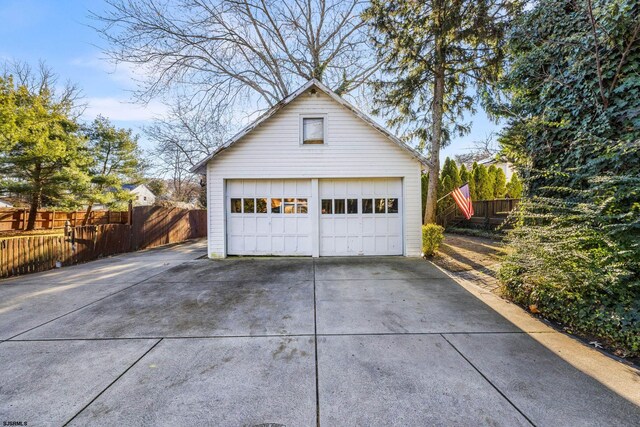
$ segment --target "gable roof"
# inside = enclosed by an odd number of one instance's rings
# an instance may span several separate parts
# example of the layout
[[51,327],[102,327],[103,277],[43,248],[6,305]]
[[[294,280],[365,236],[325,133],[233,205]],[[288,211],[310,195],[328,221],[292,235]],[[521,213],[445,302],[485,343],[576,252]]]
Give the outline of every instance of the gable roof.
[[142,184],[123,184],[121,187],[122,189],[130,191],[133,191],[139,188],[143,188],[155,195],[144,183],[140,183]]
[[378,124],[371,118],[334,92],[325,85],[316,79],[312,79],[306,83],[290,95],[279,102],[255,120],[255,121],[244,128],[227,141],[218,147],[215,151],[191,168],[190,172],[197,173],[203,173],[207,163],[222,151],[230,147],[279,111],[313,86],[318,89],[349,110],[358,117],[406,151],[423,165],[427,165],[428,161],[422,154],[402,141],[388,130]]

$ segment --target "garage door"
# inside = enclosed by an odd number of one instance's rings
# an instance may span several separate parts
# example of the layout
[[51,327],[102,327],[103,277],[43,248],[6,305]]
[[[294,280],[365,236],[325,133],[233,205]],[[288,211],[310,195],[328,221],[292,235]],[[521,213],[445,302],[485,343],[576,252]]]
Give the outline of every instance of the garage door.
[[231,255],[311,255],[311,233],[312,225],[309,210],[309,200],[311,196],[311,180],[228,180],[227,185],[227,253]]
[[387,178],[385,179],[351,179],[319,180],[320,198],[320,256],[357,255],[403,255],[402,224],[402,183],[400,178]]

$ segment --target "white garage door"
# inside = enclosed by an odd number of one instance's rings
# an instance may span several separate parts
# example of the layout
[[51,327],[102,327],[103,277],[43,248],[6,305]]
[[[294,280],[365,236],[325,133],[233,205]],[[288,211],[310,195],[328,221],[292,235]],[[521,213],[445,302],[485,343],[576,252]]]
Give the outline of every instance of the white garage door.
[[402,183],[400,178],[386,178],[384,179],[349,179],[319,180],[320,198],[320,256],[355,255],[403,255],[402,224]]
[[227,253],[231,255],[311,255],[311,215],[308,211],[311,188],[310,180],[229,180],[227,184]]

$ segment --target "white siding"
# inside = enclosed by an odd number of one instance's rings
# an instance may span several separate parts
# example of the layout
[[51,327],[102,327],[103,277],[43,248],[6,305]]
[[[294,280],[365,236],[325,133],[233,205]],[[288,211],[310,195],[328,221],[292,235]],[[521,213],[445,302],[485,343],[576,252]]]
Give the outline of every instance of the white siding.
[[134,201],[134,206],[145,206],[154,205],[156,197],[145,185],[139,185],[130,192],[137,197]]
[[[404,217],[404,254],[408,256],[419,256],[421,251],[421,217],[420,162],[350,111],[320,91],[314,96],[304,93],[229,148],[221,152],[207,164],[209,253],[212,258],[226,255],[225,228],[225,179],[331,178],[360,178],[393,177],[403,179]],[[300,116],[310,114],[325,114],[327,133],[324,146],[300,146]]]

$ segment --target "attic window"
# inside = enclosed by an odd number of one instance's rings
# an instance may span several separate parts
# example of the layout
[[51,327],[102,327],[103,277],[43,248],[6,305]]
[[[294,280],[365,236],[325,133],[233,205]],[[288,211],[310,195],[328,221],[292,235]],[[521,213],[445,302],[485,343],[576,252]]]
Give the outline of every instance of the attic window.
[[324,118],[303,118],[303,144],[324,144],[324,138],[325,140],[324,131]]

